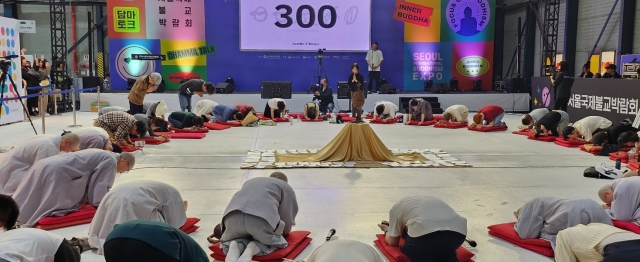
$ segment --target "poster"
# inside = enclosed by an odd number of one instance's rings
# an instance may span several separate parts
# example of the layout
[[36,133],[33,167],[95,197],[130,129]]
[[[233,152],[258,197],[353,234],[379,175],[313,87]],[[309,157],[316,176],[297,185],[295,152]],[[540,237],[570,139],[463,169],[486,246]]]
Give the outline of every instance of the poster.
[[[19,27],[19,20],[0,17],[0,57],[6,57],[12,55],[20,55],[20,41],[18,29]],[[8,75],[14,80],[15,86],[11,84],[8,77],[5,80],[4,84],[0,83],[0,92],[4,98],[14,98],[25,93],[22,88],[22,82],[20,58],[14,58],[16,59],[4,60],[4,65],[9,64],[7,67]],[[0,101],[0,124],[4,124],[22,121],[24,119],[23,108],[19,100],[6,100]]]

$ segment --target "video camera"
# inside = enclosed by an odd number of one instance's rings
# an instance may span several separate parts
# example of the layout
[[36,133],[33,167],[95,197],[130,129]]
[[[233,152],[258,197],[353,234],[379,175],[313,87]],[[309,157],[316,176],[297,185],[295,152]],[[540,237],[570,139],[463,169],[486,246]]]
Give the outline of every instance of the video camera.
[[16,55],[8,55],[10,56],[0,57],[0,71],[1,69],[4,73],[8,68],[10,65],[11,67],[11,59],[17,58],[20,56]]
[[318,49],[317,56],[318,59],[322,59],[323,58],[323,54],[325,50],[326,52],[326,48],[320,48],[322,49]]

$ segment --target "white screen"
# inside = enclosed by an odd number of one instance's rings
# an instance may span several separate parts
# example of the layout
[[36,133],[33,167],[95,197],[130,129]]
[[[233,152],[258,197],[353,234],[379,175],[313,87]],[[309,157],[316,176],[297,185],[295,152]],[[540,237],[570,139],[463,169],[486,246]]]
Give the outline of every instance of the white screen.
[[[366,51],[370,49],[371,9],[371,0],[240,0],[240,49],[244,51],[316,51],[324,47],[329,51]],[[288,10],[290,14],[286,16]]]

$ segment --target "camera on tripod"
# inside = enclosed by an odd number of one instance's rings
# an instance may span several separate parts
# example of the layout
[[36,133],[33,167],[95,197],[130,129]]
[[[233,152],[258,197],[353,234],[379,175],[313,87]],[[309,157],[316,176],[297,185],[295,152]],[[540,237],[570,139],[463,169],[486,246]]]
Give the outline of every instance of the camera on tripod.
[[323,54],[325,50],[326,52],[326,48],[320,48],[322,49],[318,49],[317,56],[318,59],[322,59],[323,58]]

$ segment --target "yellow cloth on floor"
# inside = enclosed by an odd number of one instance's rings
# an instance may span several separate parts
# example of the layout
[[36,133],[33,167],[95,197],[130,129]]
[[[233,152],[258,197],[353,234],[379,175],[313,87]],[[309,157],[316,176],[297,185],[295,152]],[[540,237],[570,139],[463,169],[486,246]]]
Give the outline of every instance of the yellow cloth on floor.
[[586,151],[588,151],[595,147],[599,147],[601,146],[597,146],[593,144],[585,144],[584,147]]
[[387,161],[391,162],[406,161],[424,161],[425,159],[420,153],[407,153],[400,155],[394,155],[383,143],[375,133],[369,124],[365,123],[347,123],[337,136],[327,145],[321,150],[314,154],[277,154],[276,161],[279,162],[334,162],[357,161]]

